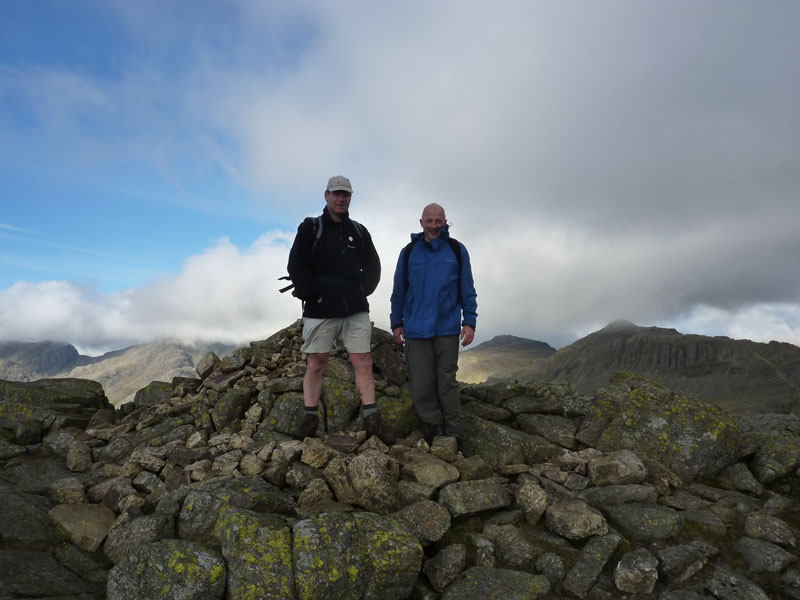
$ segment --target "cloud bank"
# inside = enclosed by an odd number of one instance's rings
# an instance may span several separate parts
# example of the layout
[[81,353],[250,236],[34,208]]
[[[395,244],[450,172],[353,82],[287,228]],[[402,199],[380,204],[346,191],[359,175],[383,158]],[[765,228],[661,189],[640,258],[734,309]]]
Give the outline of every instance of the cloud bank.
[[484,2],[295,3],[290,7],[240,1],[224,12],[206,2],[190,17],[148,1],[111,5],[133,48],[114,77],[100,77],[65,68],[4,69],[0,76],[34,107],[42,145],[63,130],[96,156],[133,156],[162,166],[166,177],[189,182],[196,170],[211,164],[249,191],[258,210],[268,211],[284,226],[243,249],[224,241],[185,262],[182,272],[140,288],[104,295],[69,282],[20,283],[0,292],[0,337],[22,339],[58,337],[90,346],[169,334],[230,342],[263,337],[297,317],[299,304],[275,292],[296,223],[321,209],[323,181],[336,172],[351,176],[356,190],[351,212],[372,231],[383,261],[385,276],[372,301],[374,321],[386,326],[391,275],[398,254],[427,202],[441,202],[472,258],[479,297],[479,342],[499,333],[526,335],[560,345],[618,318],[694,332],[800,343],[800,238],[798,234],[800,176],[800,41],[791,25],[800,15],[798,3],[777,1],[767,9],[749,2],[636,1],[604,3]]

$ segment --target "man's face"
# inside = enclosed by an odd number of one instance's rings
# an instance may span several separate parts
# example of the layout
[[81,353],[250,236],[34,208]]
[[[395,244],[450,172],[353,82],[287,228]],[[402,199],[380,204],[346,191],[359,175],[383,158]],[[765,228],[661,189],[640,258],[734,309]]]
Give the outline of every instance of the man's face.
[[341,220],[347,216],[352,195],[349,191],[338,190],[333,192],[329,191],[325,191],[325,199],[327,204],[328,212],[334,220]]
[[425,236],[425,240],[429,242],[433,239],[440,236],[442,228],[446,223],[446,219],[442,210],[430,209],[424,212],[420,222]]

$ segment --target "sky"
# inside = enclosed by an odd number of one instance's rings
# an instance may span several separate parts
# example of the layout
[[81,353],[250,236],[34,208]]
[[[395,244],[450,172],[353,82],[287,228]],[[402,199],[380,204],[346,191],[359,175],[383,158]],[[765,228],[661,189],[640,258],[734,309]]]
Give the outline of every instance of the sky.
[[453,235],[468,248],[478,294],[477,343],[508,333],[563,346],[619,318],[699,334],[800,343],[800,3],[790,0],[459,1],[319,1],[9,0],[0,3],[0,340],[71,342],[84,352],[96,353],[167,336],[185,341],[241,344],[266,337],[300,317],[300,301],[279,291],[295,229],[304,217],[321,213],[328,176],[346,174],[355,186],[350,215],[370,230],[381,258],[384,277],[370,300],[374,324],[388,329],[389,297],[397,258],[428,202],[444,205]]

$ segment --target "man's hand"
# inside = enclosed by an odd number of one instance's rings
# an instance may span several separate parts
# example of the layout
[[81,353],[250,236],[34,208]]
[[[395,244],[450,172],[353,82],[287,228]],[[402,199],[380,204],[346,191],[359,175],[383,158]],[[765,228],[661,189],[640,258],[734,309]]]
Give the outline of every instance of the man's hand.
[[464,347],[468,346],[474,340],[475,330],[470,326],[466,325],[462,327],[460,335],[461,345]]
[[397,344],[402,344],[405,342],[405,338],[404,327],[400,326],[393,330],[393,335],[395,340]]

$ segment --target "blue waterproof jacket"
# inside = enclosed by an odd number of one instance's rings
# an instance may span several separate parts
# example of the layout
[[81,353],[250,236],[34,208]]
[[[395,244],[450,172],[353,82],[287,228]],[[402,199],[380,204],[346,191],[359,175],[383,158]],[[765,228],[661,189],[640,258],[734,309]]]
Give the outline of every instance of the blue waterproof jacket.
[[[424,241],[424,233],[411,233],[411,239],[416,241],[411,248],[408,263],[408,285],[406,290],[404,249],[400,252],[394,276],[390,321],[392,330],[403,326],[406,338],[430,338],[438,336],[459,334],[463,324],[476,328],[477,310],[476,294],[468,252],[463,244],[459,243],[462,257],[460,278],[457,257],[450,246],[448,228],[444,226],[439,237],[429,242]],[[459,280],[461,289],[461,303],[458,302]]]

